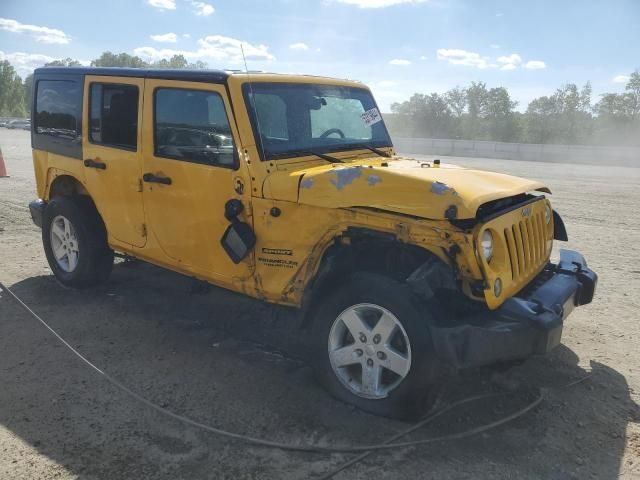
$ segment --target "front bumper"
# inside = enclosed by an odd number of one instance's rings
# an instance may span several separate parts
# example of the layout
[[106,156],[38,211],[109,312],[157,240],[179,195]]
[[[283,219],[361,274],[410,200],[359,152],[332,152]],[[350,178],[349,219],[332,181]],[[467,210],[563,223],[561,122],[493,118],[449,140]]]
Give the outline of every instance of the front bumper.
[[591,303],[597,283],[597,274],[588,268],[585,258],[577,252],[568,250],[561,250],[559,264],[549,264],[522,292],[506,301],[495,311],[482,313],[451,327],[431,326],[434,348],[441,359],[458,368],[481,366],[499,362],[526,358],[536,354],[545,354],[560,343],[564,319],[578,306]]

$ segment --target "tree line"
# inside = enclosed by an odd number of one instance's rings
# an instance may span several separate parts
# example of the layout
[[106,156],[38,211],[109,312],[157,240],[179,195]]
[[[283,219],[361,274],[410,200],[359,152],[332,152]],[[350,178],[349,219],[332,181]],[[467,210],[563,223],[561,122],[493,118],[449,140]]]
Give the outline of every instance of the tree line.
[[[637,69],[630,76],[623,93],[605,93],[593,104],[591,86],[589,81],[581,88],[572,83],[562,85],[552,95],[539,97],[530,102],[525,112],[517,111],[518,102],[514,101],[505,87],[489,87],[483,82],[473,82],[465,88],[457,86],[443,94],[435,93],[427,94],[415,93],[407,101],[391,104],[391,114],[384,115],[392,136],[502,141],[507,142],[640,146],[640,73]],[[8,60],[0,61],[0,116],[26,117],[30,109],[30,96],[33,74],[21,78]],[[190,63],[182,54],[154,62],[148,62],[137,56],[121,53],[105,52],[91,62],[91,66],[100,67],[160,68],[208,68],[204,62]],[[78,60],[67,58],[48,63],[43,66],[56,67],[81,66]]]
[[384,115],[392,136],[501,141],[502,142],[640,146],[640,73],[638,69],[630,75],[623,93],[608,93],[601,95],[599,101],[592,103],[592,85],[588,82],[581,88],[571,83],[562,85],[552,95],[539,97],[530,102],[525,112],[516,111],[518,103],[512,100],[507,89],[503,87],[488,88],[485,82],[473,82],[466,88],[456,87],[442,94],[437,93],[425,94],[415,93],[409,100],[391,105],[391,114]]
[[[0,64],[0,117],[27,117],[30,110],[31,92],[33,74],[27,75],[23,80],[8,60],[2,60]],[[191,64],[183,55],[175,55],[169,59],[164,59],[154,62],[146,62],[142,58],[124,53],[117,54],[110,52],[105,52],[99,57],[91,61],[91,66],[98,67],[160,68],[171,69],[182,69],[189,68],[202,69],[207,68],[207,64],[200,61]],[[78,60],[67,58],[46,63],[44,67],[75,67],[82,66]]]

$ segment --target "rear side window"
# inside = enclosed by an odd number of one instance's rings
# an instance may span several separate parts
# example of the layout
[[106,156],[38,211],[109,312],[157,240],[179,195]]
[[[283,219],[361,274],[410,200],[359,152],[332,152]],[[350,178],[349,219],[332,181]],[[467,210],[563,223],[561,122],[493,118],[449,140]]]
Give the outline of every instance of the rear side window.
[[158,88],[154,94],[154,150],[156,156],[191,162],[231,168],[235,167],[235,148],[229,122],[222,97],[214,92],[168,88]]
[[36,81],[36,92],[33,118],[34,122],[34,132],[33,144],[34,148],[40,149],[63,155],[81,158],[81,123],[83,87],[81,81],[69,79],[53,80],[45,79]]
[[91,142],[108,146],[136,151],[137,147],[138,115],[138,100],[139,92],[136,86],[127,85],[92,83],[90,91],[90,112],[89,133]]

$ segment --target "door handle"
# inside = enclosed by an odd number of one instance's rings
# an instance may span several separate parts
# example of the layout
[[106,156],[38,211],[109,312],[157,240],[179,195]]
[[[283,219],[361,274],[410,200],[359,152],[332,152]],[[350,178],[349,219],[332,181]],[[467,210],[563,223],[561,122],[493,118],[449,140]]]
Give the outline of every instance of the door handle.
[[89,168],[93,168],[97,169],[106,170],[106,164],[92,159],[87,159],[85,160],[84,161],[84,166]]
[[151,173],[145,173],[143,176],[143,181],[149,183],[157,183],[167,185],[171,185],[173,180],[169,177],[165,177],[157,176]]

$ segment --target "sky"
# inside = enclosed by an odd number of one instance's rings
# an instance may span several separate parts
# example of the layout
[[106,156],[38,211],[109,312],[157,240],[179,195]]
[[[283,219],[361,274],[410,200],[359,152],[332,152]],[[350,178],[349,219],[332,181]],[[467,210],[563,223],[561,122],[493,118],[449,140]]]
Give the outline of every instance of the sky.
[[389,112],[391,103],[404,101],[414,93],[443,92],[457,85],[464,86],[473,81],[485,81],[489,87],[506,86],[522,111],[536,97],[552,94],[561,84],[592,82],[594,102],[604,92],[621,92],[630,73],[640,67],[640,0],[531,0],[526,2],[505,0],[185,0],[0,0],[0,59],[8,59],[23,77],[36,67],[54,59],[70,57],[87,63],[105,51],[126,52],[151,61],[181,53],[191,61],[201,60],[216,69],[244,69],[239,45],[243,46],[249,69],[281,73],[302,73],[360,80],[371,87],[382,111]]

